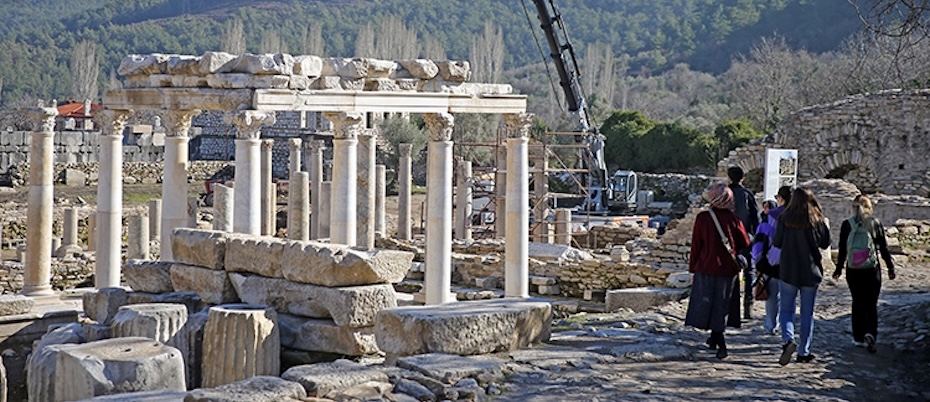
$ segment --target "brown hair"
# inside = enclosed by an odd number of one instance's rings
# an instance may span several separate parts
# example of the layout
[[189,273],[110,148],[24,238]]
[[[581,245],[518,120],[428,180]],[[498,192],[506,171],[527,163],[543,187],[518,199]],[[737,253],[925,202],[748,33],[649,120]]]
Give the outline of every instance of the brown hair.
[[824,215],[820,203],[809,189],[805,188],[796,188],[791,195],[791,199],[782,215],[780,216],[779,221],[785,224],[786,227],[796,229],[813,227],[824,221]]
[[865,195],[859,195],[854,198],[853,204],[854,212],[854,215],[860,219],[870,218],[873,214],[873,206],[871,200]]

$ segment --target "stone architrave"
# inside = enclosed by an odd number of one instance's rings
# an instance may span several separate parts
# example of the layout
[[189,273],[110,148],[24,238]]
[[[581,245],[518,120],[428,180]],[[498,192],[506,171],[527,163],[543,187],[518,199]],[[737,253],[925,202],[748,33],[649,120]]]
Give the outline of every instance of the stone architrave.
[[375,225],[374,225],[376,237],[382,238],[386,237],[386,221],[385,210],[386,188],[386,167],[383,165],[376,165],[375,170]]
[[534,241],[544,243],[551,243],[548,218],[549,214],[548,201],[548,161],[545,156],[536,162],[536,169],[534,172],[534,183],[535,201],[534,216],[535,220]]
[[385,283],[397,283],[405,277],[410,268],[414,254],[409,252],[383,249],[362,250],[335,244],[329,244],[310,241],[306,242],[290,241],[286,245],[280,259],[281,263],[282,276],[291,281],[332,287],[357,286]]
[[218,231],[229,232],[233,232],[233,214],[234,208],[233,204],[234,192],[233,188],[220,184],[216,184],[213,189],[214,193],[213,197],[214,211],[213,229]]
[[295,240],[310,240],[310,227],[309,223],[310,215],[309,192],[309,173],[296,171],[291,174],[291,176],[288,187],[288,229],[287,227],[288,238]]
[[189,135],[192,118],[201,112],[197,110],[170,110],[165,113],[164,120],[166,129],[164,159],[164,168],[162,188],[162,209],[159,239],[161,239],[160,252],[160,259],[164,261],[174,261],[174,256],[170,239],[173,229],[186,227],[188,222],[188,197]]
[[106,110],[96,115],[101,129],[97,200],[98,204],[97,219],[99,241],[96,253],[95,285],[98,289],[108,287],[120,287],[120,277],[122,241],[122,167],[123,156],[122,147],[123,131],[130,112],[125,110],[116,111]]
[[452,151],[453,147],[452,136],[454,121],[453,115],[446,113],[424,114],[424,120],[430,135],[427,186],[426,262],[425,285],[426,304],[431,305],[446,303],[455,300],[450,296],[451,284],[452,200],[453,164]]
[[280,338],[276,311],[270,307],[241,304],[229,304],[210,308],[209,315],[204,331],[202,378],[202,386],[206,388],[215,387],[262,375],[278,376],[280,371]]
[[311,147],[311,153],[309,163],[310,179],[309,177],[310,187],[311,220],[310,229],[310,239],[317,239],[321,238],[321,227],[324,221],[329,215],[323,215],[321,210],[322,196],[322,184],[324,179],[323,170],[323,155],[324,141],[318,140],[310,141]]
[[[186,367],[192,359],[189,348],[189,336],[186,326],[188,318],[188,311],[186,306],[182,304],[164,303],[153,303],[149,304],[134,304],[121,307],[112,322],[112,338],[129,337],[142,337],[152,339],[179,350]],[[187,376],[185,381],[189,383],[191,378]]]
[[376,181],[375,161],[376,155],[376,137],[373,130],[358,136],[357,208],[357,220],[358,228],[356,246],[368,249],[374,248],[375,235]]
[[27,210],[27,233],[24,281],[24,285],[21,294],[28,296],[38,296],[54,294],[51,287],[51,246],[52,228],[53,188],[54,146],[53,142],[55,118],[58,114],[55,100],[47,108],[41,100],[38,106],[27,111],[36,124],[36,130],[31,133],[29,183],[29,200]]
[[560,208],[555,210],[555,242],[558,244],[571,245],[572,237],[571,229],[572,225],[572,211],[569,209]]
[[152,240],[160,240],[161,238],[162,199],[153,199],[148,201],[147,205],[148,209],[149,233],[149,238]]
[[330,237],[330,219],[328,219],[331,215],[332,185],[332,181],[325,181],[321,183],[320,190],[320,206],[319,210],[320,214],[319,225],[319,238],[324,239]]
[[398,145],[399,158],[398,175],[399,190],[398,207],[398,219],[397,238],[400,240],[411,240],[411,194],[412,190],[411,157],[412,144],[403,143]]
[[272,154],[274,146],[274,140],[269,139],[261,140],[260,153],[260,201],[261,221],[260,234],[267,236],[273,236],[275,233],[275,220],[276,198],[275,184],[273,182],[273,158]]
[[239,272],[252,273],[271,278],[282,278],[283,252],[292,242],[275,237],[257,236],[238,234],[230,234],[227,238],[225,269],[228,273]]
[[504,119],[507,135],[507,195],[505,251],[505,297],[529,297],[529,287],[528,230],[529,222],[528,149],[529,130],[532,123],[532,115],[525,114],[505,114]]
[[333,172],[330,208],[330,243],[352,246],[357,245],[357,201],[358,137],[363,129],[363,114],[358,112],[325,112],[324,116],[333,124]]
[[230,117],[230,122],[237,127],[235,178],[234,195],[233,232],[257,235],[261,235],[261,206],[260,199],[261,195],[260,168],[260,130],[262,125],[271,125],[275,123],[275,116],[274,112],[248,110],[239,112]]
[[301,159],[302,140],[299,138],[291,138],[288,140],[289,150],[289,165],[288,176],[294,173],[301,171],[302,157]]
[[472,161],[459,160],[457,180],[455,227],[456,238],[460,240],[471,240],[472,238],[470,217],[472,213],[472,196],[473,192],[472,187],[473,183],[472,170]]
[[128,222],[127,227],[127,259],[134,259],[145,260],[149,259],[149,229],[148,225],[149,221],[148,217],[143,215],[132,215],[127,218]]

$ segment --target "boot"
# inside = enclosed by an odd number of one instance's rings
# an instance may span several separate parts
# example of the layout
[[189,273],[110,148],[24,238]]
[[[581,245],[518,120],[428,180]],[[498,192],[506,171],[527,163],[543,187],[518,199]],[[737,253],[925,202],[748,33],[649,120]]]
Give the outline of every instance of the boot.
[[716,357],[720,359],[724,359],[728,356],[727,349],[723,332],[719,332],[711,336],[716,335],[717,347]]

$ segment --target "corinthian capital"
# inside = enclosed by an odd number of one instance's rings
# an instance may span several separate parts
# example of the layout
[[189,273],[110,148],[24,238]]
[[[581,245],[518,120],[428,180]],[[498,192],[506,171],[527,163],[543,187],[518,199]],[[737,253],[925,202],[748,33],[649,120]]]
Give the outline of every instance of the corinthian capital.
[[363,114],[359,112],[324,112],[324,117],[333,124],[334,139],[356,139],[363,129]]
[[451,141],[454,125],[454,115],[447,113],[430,113],[423,116],[431,141]]
[[236,139],[260,139],[262,125],[273,125],[276,121],[274,111],[263,111],[247,110],[236,112],[226,116],[227,122],[236,126],[237,130]]
[[402,144],[398,144],[398,148],[399,156],[402,157],[410,157],[411,155],[412,148],[412,144],[408,143],[400,143]]
[[517,113],[513,114],[503,114],[505,129],[507,134],[507,138],[528,138],[534,115],[526,113]]
[[165,112],[164,116],[166,131],[166,135],[170,137],[188,137],[191,126],[192,118],[200,113],[200,110],[173,110]]
[[121,136],[131,113],[131,110],[104,110],[95,114],[94,118],[96,125],[101,129],[101,135],[110,136]]
[[37,106],[27,109],[27,113],[30,119],[32,119],[35,125],[35,131],[42,132],[51,132],[54,130],[55,118],[58,114],[57,108],[55,106],[56,101],[52,101],[50,107],[45,107],[45,102],[40,100]]

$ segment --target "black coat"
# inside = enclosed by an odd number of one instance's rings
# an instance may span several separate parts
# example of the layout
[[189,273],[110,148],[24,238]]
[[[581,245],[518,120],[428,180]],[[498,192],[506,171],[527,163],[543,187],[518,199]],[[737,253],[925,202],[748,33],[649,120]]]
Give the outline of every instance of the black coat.
[[760,222],[759,210],[753,193],[749,190],[739,184],[730,184],[729,187],[733,193],[734,197],[734,211],[737,216],[742,222],[747,233],[751,236],[755,234]]
[[817,287],[823,279],[823,267],[821,259],[820,249],[826,249],[831,243],[829,230],[824,222],[818,223],[815,227],[798,229],[786,227],[783,222],[779,219],[773,239],[773,245],[781,250],[779,262],[779,274],[781,281],[797,287]]

